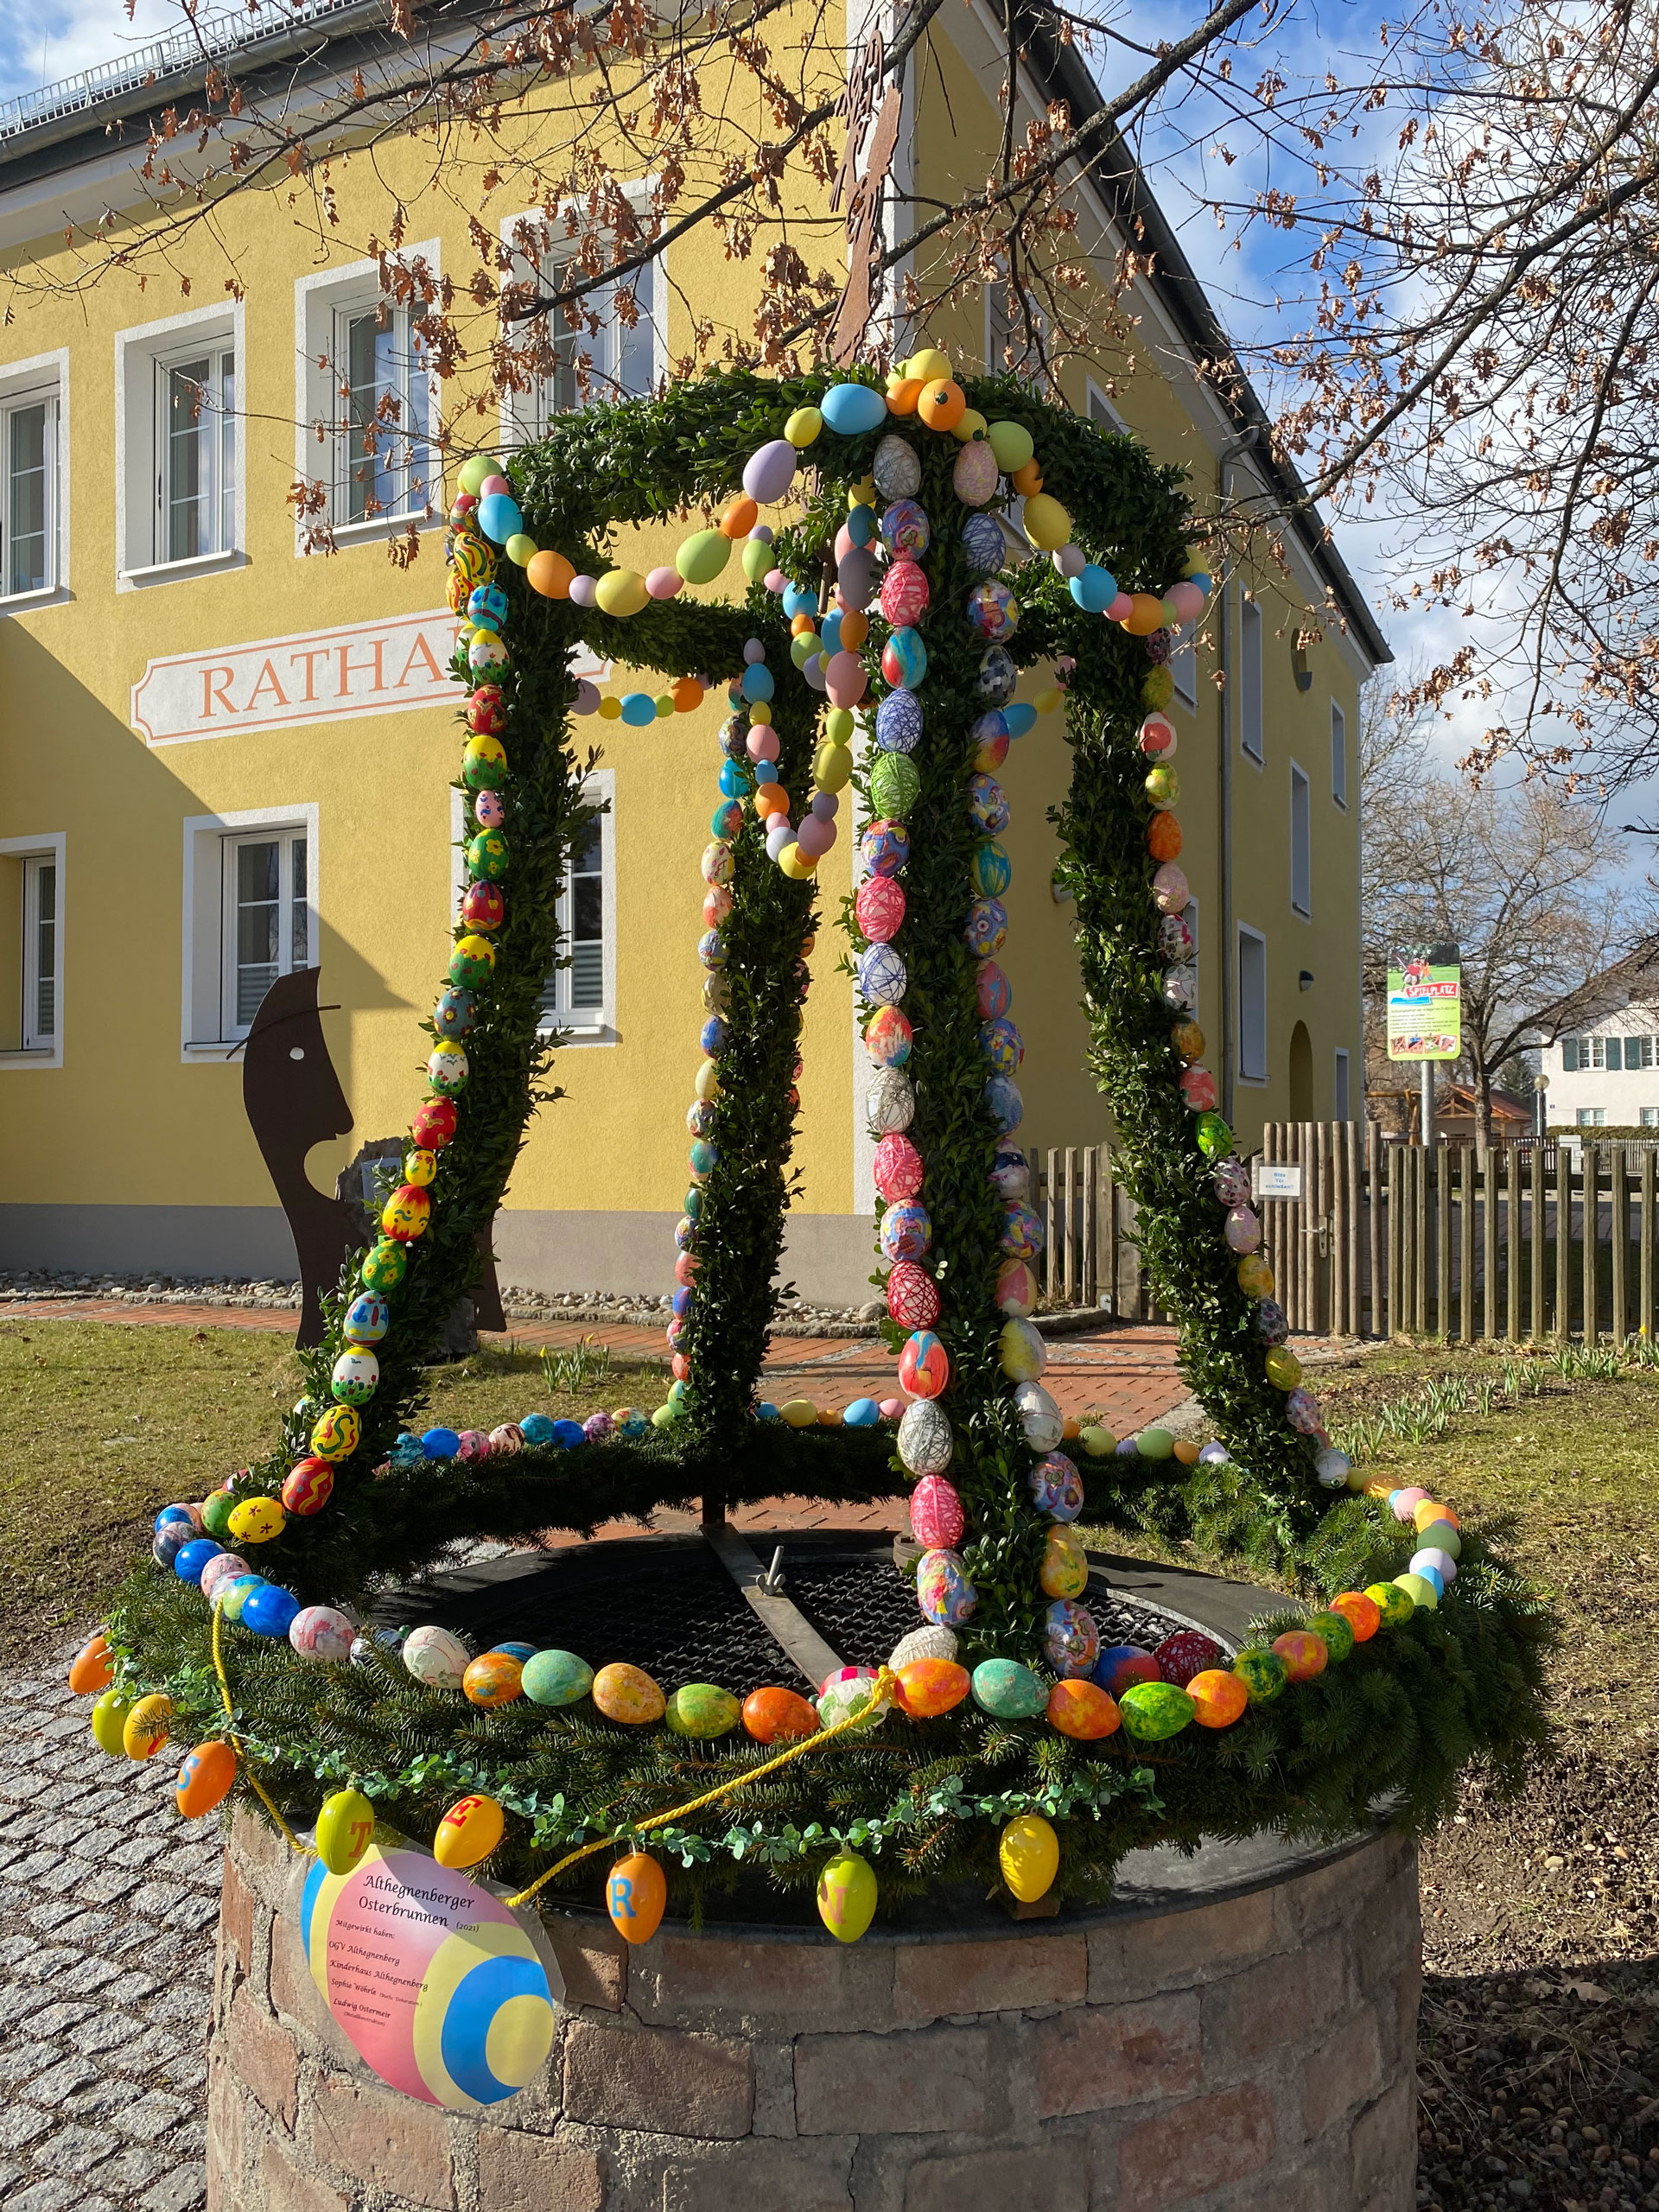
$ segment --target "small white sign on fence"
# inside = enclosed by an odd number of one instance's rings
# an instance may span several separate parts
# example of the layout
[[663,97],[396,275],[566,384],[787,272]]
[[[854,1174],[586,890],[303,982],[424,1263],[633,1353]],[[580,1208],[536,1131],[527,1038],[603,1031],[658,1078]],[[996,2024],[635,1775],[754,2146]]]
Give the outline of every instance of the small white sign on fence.
[[1303,1198],[1303,1166],[1301,1163],[1269,1163],[1258,1159],[1253,1162],[1253,1193],[1258,1200],[1265,1198],[1299,1201]]

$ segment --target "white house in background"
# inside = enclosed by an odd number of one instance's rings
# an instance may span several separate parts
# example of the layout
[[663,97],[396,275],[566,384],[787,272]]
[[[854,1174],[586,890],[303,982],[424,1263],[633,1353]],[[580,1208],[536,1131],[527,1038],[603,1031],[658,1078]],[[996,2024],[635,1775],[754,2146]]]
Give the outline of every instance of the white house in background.
[[1640,994],[1624,993],[1624,1003],[1614,1005],[1541,1052],[1542,1071],[1548,1076],[1547,1122],[1551,1128],[1642,1128],[1659,1131],[1659,990],[1649,976]]

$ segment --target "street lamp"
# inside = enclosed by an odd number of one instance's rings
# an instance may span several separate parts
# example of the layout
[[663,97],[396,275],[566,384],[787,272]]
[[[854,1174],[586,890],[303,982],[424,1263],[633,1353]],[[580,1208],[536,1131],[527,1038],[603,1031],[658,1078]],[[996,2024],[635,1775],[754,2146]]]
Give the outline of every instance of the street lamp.
[[1545,1134],[1545,1102],[1550,1079],[1547,1074],[1541,1071],[1534,1079],[1535,1135],[1541,1141]]

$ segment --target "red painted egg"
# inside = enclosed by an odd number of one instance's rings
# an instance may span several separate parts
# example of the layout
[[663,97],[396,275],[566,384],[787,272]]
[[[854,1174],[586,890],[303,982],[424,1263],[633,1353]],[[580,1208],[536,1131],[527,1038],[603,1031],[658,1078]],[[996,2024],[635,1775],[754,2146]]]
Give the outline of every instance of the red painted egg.
[[769,1686],[752,1692],[743,1703],[741,1716],[744,1728],[752,1739],[764,1745],[799,1739],[817,1733],[820,1724],[817,1712],[805,1699],[790,1689]]
[[476,734],[499,735],[506,726],[507,716],[505,701],[499,686],[481,685],[471,694],[467,702],[467,719],[470,729]]
[[424,1149],[442,1149],[452,1141],[457,1125],[458,1111],[454,1100],[447,1097],[435,1097],[427,1102],[416,1111],[410,1126],[410,1134],[416,1146]]
[[505,918],[505,899],[499,888],[495,883],[480,881],[470,885],[461,900],[461,917],[468,928],[488,932],[499,930]]
[[1208,1112],[1215,1109],[1217,1101],[1217,1086],[1213,1074],[1206,1069],[1195,1065],[1185,1068],[1179,1079],[1179,1087],[1184,1103],[1192,1112]]
[[1154,1648],[1153,1655],[1163,1680],[1185,1689],[1194,1675],[1226,1665],[1225,1656],[1218,1644],[1198,1630],[1182,1630],[1171,1635]]
[[941,1395],[950,1378],[950,1362],[943,1344],[931,1330],[924,1329],[913,1332],[899,1352],[899,1377],[901,1389],[912,1397],[932,1400]]
[[890,1317],[902,1326],[912,1328],[927,1328],[938,1319],[941,1310],[940,1294],[932,1279],[919,1264],[911,1260],[895,1262],[887,1280],[887,1308]]
[[335,1473],[330,1461],[310,1455],[296,1463],[283,1482],[281,1493],[282,1503],[291,1515],[306,1516],[316,1513],[327,1504],[334,1485]]
[[908,1136],[899,1133],[889,1133],[880,1141],[874,1151],[873,1172],[875,1188],[889,1205],[916,1197],[924,1186],[924,1166],[920,1154]]
[[922,1477],[912,1492],[909,1506],[912,1529],[916,1541],[927,1549],[954,1549],[964,1530],[965,1518],[959,1494],[952,1484],[940,1475]]
[[882,615],[895,629],[915,625],[928,607],[930,594],[926,576],[917,562],[903,559],[892,564],[883,579],[880,596]]
[[907,897],[902,886],[888,875],[870,875],[860,887],[855,904],[855,917],[861,932],[872,942],[883,943],[891,941],[905,920]]
[[1157,1663],[1149,1653],[1133,1647],[1116,1647],[1112,1651],[1103,1654],[1096,1670],[1096,1677],[1104,1676],[1101,1685],[1116,1697],[1121,1697],[1126,1690],[1138,1683],[1149,1683],[1162,1681]]

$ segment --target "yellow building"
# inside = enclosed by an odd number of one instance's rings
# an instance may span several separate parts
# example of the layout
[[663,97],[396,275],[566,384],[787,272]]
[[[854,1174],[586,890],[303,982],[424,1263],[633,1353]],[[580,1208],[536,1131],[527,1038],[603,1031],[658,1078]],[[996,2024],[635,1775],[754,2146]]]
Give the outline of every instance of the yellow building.
[[[320,965],[327,1039],[355,1126],[310,1155],[311,1179],[325,1191],[359,1147],[406,1126],[454,898],[453,715],[435,472],[416,442],[365,461],[359,426],[389,393],[417,432],[438,405],[403,309],[385,309],[375,262],[318,255],[275,193],[226,203],[251,275],[238,297],[200,234],[200,283],[172,305],[115,276],[74,296],[29,295],[0,338],[0,673],[4,687],[0,881],[0,1265],[257,1277],[293,1273],[292,1246],[243,1113],[238,1046],[264,988],[292,967]],[[1387,650],[1335,551],[1309,523],[1284,531],[1284,571],[1230,579],[1173,669],[1203,1027],[1244,1148],[1266,1119],[1360,1112],[1357,690]],[[556,1071],[568,1096],[534,1123],[496,1235],[504,1279],[546,1287],[660,1290],[670,1281],[699,1011],[699,880],[718,702],[696,720],[637,732],[607,722],[594,788],[608,807],[566,890],[573,963],[549,981],[548,1021],[574,1032]],[[1079,251],[1106,272],[1126,234],[1152,257],[1132,296],[1136,345],[1064,366],[1063,397],[1190,469],[1198,502],[1281,502],[1295,489],[1248,388],[1226,404],[1193,367],[1226,350],[1214,315],[1141,179],[1126,164],[1111,186],[1078,183]],[[1088,1078],[1069,910],[1052,898],[1053,805],[1071,769],[1058,716],[1042,718],[1003,772],[1014,810],[1007,968],[1026,1041],[1027,1145],[1100,1142],[1110,1120]],[[188,99],[191,68],[140,57],[125,72],[37,95],[0,114],[0,250],[11,270],[64,257],[64,220],[142,207],[130,147],[157,106]],[[785,1266],[808,1297],[867,1298],[874,1201],[851,991],[829,930],[820,936],[803,1048],[801,1170]],[[935,18],[934,66],[910,75],[895,177],[933,200],[985,175],[1001,124],[985,92],[1001,72],[995,16],[978,1]],[[694,233],[656,276],[639,327],[597,341],[607,373],[642,391],[690,348],[690,300],[741,324],[759,273]],[[963,289],[927,334],[968,365],[995,349],[995,295]],[[463,214],[431,197],[416,202],[405,245],[437,273],[467,261]],[[1092,97],[1075,51],[1032,52],[1021,92],[1031,111]],[[337,554],[313,555],[289,487],[321,474],[330,486]],[[360,9],[312,22],[301,72],[334,73]],[[852,883],[847,838],[820,870],[828,915]],[[574,404],[567,372],[520,413]],[[385,552],[414,521],[422,551],[402,569]],[[337,187],[346,209],[369,180],[346,168]],[[668,558],[668,535],[635,553]]]

